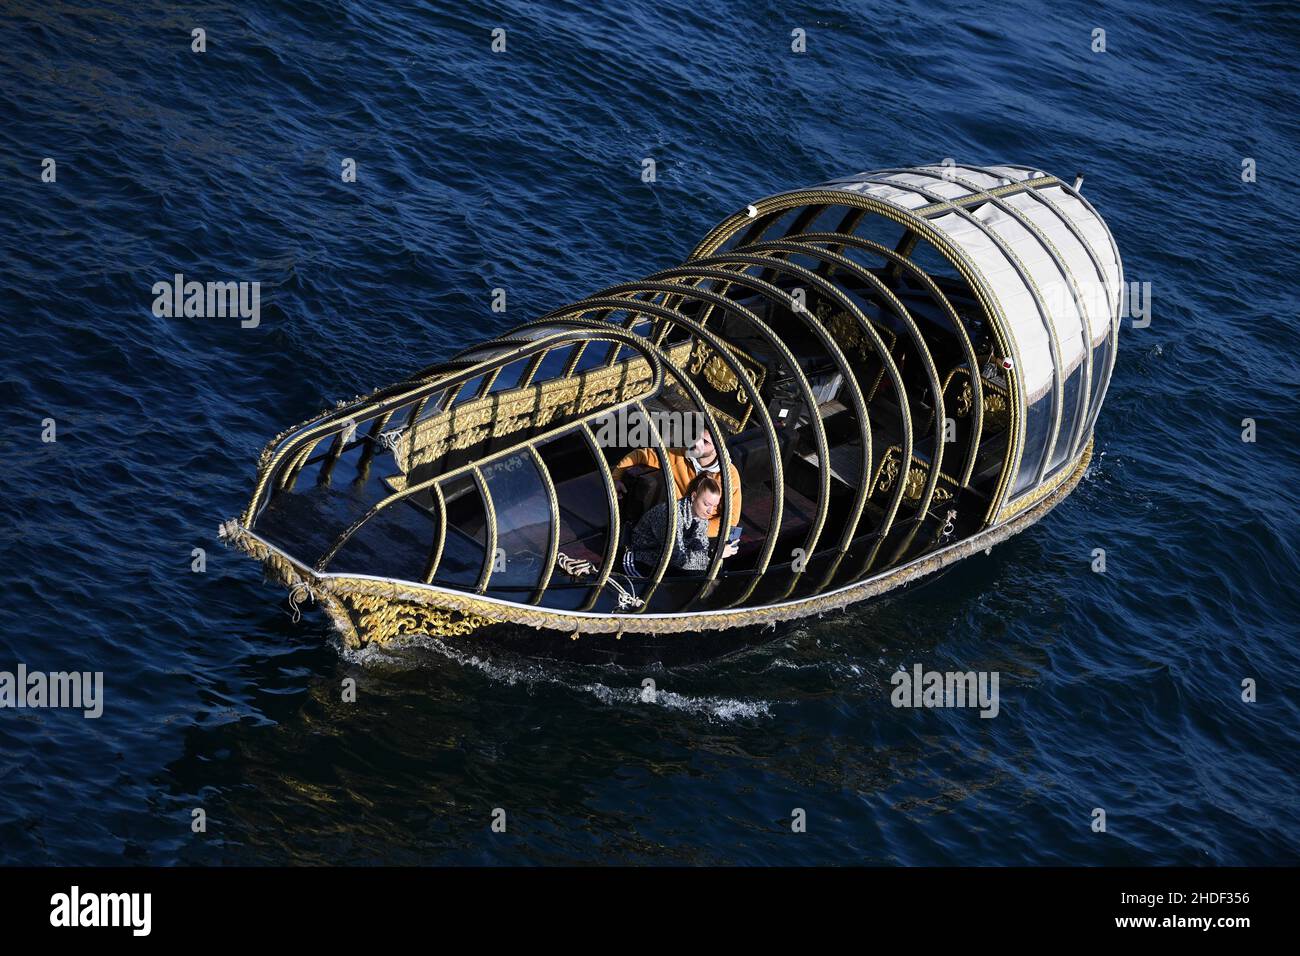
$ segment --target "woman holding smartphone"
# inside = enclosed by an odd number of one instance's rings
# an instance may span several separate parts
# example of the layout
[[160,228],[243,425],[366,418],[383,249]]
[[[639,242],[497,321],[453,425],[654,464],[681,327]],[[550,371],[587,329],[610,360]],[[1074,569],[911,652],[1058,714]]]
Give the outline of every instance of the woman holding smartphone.
[[[669,568],[689,572],[706,570],[712,557],[709,533],[710,520],[716,516],[722,493],[720,482],[712,474],[701,472],[694,477],[683,496],[670,505],[677,508],[677,531],[669,559]],[[623,571],[631,577],[642,578],[651,577],[661,557],[664,539],[664,530],[669,520],[667,501],[653,506],[636,524],[629,538],[629,545],[624,554]],[[723,551],[723,558],[729,558],[737,552],[740,528],[732,529]]]

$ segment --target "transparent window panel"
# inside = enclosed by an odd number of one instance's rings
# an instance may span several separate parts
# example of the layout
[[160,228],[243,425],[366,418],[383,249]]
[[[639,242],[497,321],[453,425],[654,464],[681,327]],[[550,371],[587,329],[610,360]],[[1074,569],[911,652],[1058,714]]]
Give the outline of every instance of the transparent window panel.
[[1052,424],[1052,394],[1050,389],[1041,397],[1031,405],[1026,416],[1025,439],[1019,472],[1013,485],[1012,498],[1035,487],[1039,465],[1043,459]]
[[485,375],[480,375],[465,382],[458,392],[452,403],[453,407],[463,404],[476,398],[485,381]]
[[436,571],[433,583],[444,586],[470,590],[476,586],[481,574],[486,548],[486,513],[481,495],[471,475],[463,474],[442,483],[447,512],[447,529],[441,561]]
[[574,353],[576,346],[567,345],[554,348],[547,351],[533,378],[533,383],[541,383],[562,376],[568,364]]
[[[328,484],[319,483],[319,463],[306,468],[291,490],[277,492],[257,518],[256,527],[259,533],[294,556],[313,564],[329,549],[340,534],[371,507],[388,494],[390,490],[378,480],[363,482],[341,479]],[[345,460],[336,469],[337,474],[347,465]]]
[[781,212],[767,222],[759,235],[750,239],[751,242],[757,241],[778,239],[787,234],[794,222],[802,216],[807,207],[799,206]]
[[1074,443],[1074,432],[1084,417],[1086,411],[1080,408],[1080,401],[1082,397],[1084,369],[1081,361],[1066,379],[1063,385],[1063,406],[1061,428],[1048,471],[1049,475],[1059,470],[1070,458]]
[[584,345],[582,352],[574,371],[580,373],[608,365],[611,350],[615,347],[605,342],[592,342]]
[[405,407],[395,414],[389,423],[391,427],[399,422],[405,424],[408,416],[414,409],[417,423],[433,416],[444,410],[447,399],[447,390],[443,389],[416,401],[409,407]]
[[519,386],[523,375],[532,360],[531,357],[518,359],[502,367],[489,390],[490,394],[511,390]]
[[354,573],[421,582],[433,547],[438,524],[436,510],[426,501],[404,500],[387,506],[370,519],[348,540],[331,561],[327,570],[333,573]]
[[1093,382],[1087,424],[1084,433],[1084,441],[1093,428],[1104,397],[1104,391],[1108,383],[1106,376],[1106,367],[1111,355],[1111,340],[1109,335],[1093,349]]
[[482,471],[496,516],[497,549],[488,593],[506,600],[529,602],[544,574],[551,533],[551,506],[543,479],[529,453],[518,453],[484,465]]
[[814,218],[801,232],[806,233],[829,232],[839,232],[849,211],[843,205],[833,204],[827,206],[823,206]]
[[[538,449],[552,477],[560,508],[560,551],[578,561],[587,561],[598,570],[610,546],[608,497],[589,448],[579,435],[569,434],[539,445]],[[541,603],[549,608],[576,609],[582,606],[592,593],[588,583],[596,581],[596,572],[576,580],[556,570]]]

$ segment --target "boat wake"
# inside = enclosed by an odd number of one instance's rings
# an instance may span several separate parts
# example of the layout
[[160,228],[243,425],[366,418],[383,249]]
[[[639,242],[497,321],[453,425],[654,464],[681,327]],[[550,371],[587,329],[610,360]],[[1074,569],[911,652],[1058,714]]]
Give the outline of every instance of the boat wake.
[[505,661],[463,651],[431,636],[393,639],[387,645],[369,644],[358,649],[346,647],[340,640],[337,648],[346,662],[364,667],[391,667],[408,668],[420,665],[422,653],[431,651],[463,667],[475,670],[497,683],[509,686],[522,685],[529,689],[544,686],[591,695],[604,704],[614,707],[655,707],[723,723],[773,717],[772,702],[760,699],[749,700],[719,696],[685,694],[650,686],[615,686],[597,681],[584,682],[566,679],[559,671],[541,662]]

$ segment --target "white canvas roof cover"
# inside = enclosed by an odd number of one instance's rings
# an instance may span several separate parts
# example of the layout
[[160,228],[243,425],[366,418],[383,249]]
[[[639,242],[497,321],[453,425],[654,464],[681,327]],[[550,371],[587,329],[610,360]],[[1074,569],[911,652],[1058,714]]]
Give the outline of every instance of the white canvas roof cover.
[[[1122,273],[1108,228],[1087,202],[1057,180],[1031,167],[1011,166],[976,167],[946,163],[934,165],[861,173],[818,186],[867,195],[924,218],[956,245],[970,267],[977,272],[1005,316],[1007,333],[1014,339],[1028,404],[1032,404],[1052,389],[1055,364],[1063,381],[1083,361],[1085,348],[1091,350],[1103,342],[1118,321]],[[1028,183],[1028,187],[1001,197],[988,191]],[[951,203],[978,194],[987,197],[955,206]]]

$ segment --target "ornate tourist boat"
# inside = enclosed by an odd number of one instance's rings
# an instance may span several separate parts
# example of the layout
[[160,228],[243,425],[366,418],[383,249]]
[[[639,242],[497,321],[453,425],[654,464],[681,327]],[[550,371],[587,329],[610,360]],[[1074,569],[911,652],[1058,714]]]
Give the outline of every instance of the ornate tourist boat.
[[[603,649],[701,647],[728,630],[743,642],[768,626],[879,596],[995,544],[1036,521],[1074,489],[1090,460],[1093,430],[1116,358],[1123,266],[1108,228],[1077,187],[1026,165],[972,166],[945,164],[870,172],[772,196],[730,215],[701,241],[683,265],[605,289],[280,434],[263,451],[251,500],[241,517],[222,524],[222,536],[261,560],[298,606],[309,598],[322,604],[352,647],[414,633],[475,642],[495,633],[536,647],[577,640]],[[741,527],[739,551],[728,558],[714,546],[704,573],[675,573],[666,547],[652,571],[634,579],[619,558],[630,526],[657,497],[676,496],[663,424],[694,415],[718,439],[721,527]],[[611,467],[636,443],[657,451],[658,469],[627,480],[634,490],[620,499]],[[735,476],[743,489],[741,514],[732,513]]]

